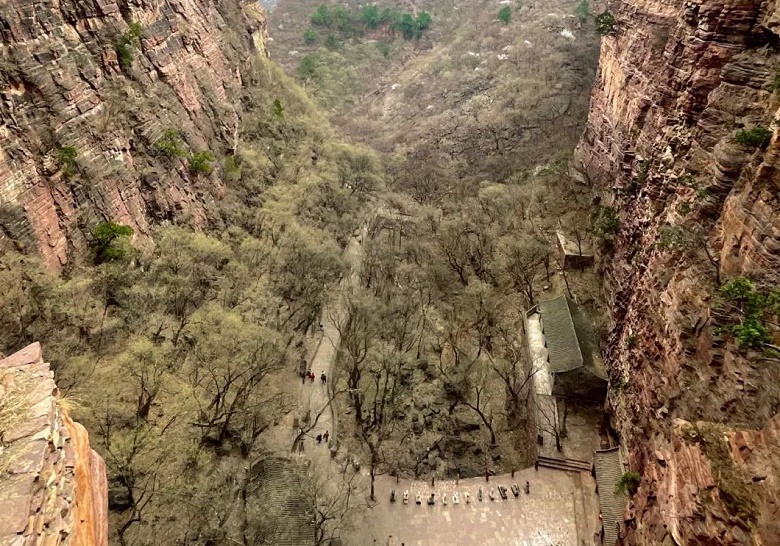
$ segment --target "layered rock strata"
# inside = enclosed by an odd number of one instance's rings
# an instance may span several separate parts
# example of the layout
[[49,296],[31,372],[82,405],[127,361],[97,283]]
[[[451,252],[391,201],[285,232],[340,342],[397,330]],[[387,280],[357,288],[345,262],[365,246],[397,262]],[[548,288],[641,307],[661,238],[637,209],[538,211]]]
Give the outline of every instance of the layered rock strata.
[[43,361],[40,344],[36,343],[0,361],[0,545],[17,546],[35,545],[104,546],[108,545],[107,488],[105,465],[101,457],[90,448],[87,432],[81,425],[71,420],[60,397],[48,364]]
[[182,219],[203,223],[207,204],[223,190],[217,176],[191,173],[185,157],[168,157],[154,146],[167,131],[176,131],[182,139],[180,155],[209,150],[219,159],[236,147],[243,71],[256,53],[265,54],[265,17],[257,2],[198,0],[76,0],[52,1],[11,0],[0,5],[0,237],[0,248],[37,248],[51,266],[66,264],[71,248],[84,248],[92,228],[101,221],[110,220],[132,226],[142,240],[152,225]]
[[[779,487],[772,475],[780,458],[776,450],[779,365],[763,352],[740,349],[721,326],[739,318],[722,308],[719,283],[736,276],[750,277],[758,286],[777,287],[780,280],[780,145],[774,123],[780,103],[778,99],[780,2],[741,0],[628,0],[614,5],[615,34],[604,37],[589,121],[578,151],[587,179],[597,190],[605,206],[616,209],[621,223],[612,243],[605,244],[605,293],[613,319],[606,350],[612,387],[610,400],[630,467],[643,477],[629,510],[623,534],[631,544],[780,544],[776,501]],[[746,142],[745,135],[768,131],[769,138]],[[777,329],[768,324],[776,343]]]

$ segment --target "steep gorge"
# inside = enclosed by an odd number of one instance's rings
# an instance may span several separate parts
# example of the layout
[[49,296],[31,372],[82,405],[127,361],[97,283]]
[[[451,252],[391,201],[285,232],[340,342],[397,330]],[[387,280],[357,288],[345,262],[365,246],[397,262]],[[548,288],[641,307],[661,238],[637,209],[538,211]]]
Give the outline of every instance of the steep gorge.
[[[780,424],[777,362],[764,361],[761,352],[742,350],[718,329],[727,320],[716,305],[717,283],[704,248],[715,256],[722,278],[746,276],[766,285],[777,285],[780,271],[780,213],[778,173],[780,145],[775,134],[766,146],[746,147],[734,141],[737,130],[771,126],[780,104],[773,88],[780,65],[777,52],[780,5],[772,0],[629,0],[616,7],[617,33],[604,39],[589,123],[578,151],[588,179],[601,195],[602,203],[618,210],[622,226],[605,257],[605,289],[613,320],[607,350],[613,388],[610,401],[631,467],[643,476],[631,505],[625,534],[636,544],[780,544],[778,521]],[[250,5],[237,12],[233,3],[184,0],[158,5],[147,0],[70,2],[12,2],[0,8],[2,69],[0,79],[0,250],[37,248],[51,266],[62,267],[88,242],[96,218],[109,218],[135,227],[141,244],[152,226],[185,219],[195,224],[206,223],[208,203],[224,191],[219,175],[195,176],[184,165],[159,156],[153,146],[167,128],[180,131],[189,148],[227,155],[236,149],[242,107],[240,94],[250,62],[245,46],[253,43],[254,53],[263,53],[264,17]],[[123,70],[116,55],[116,41],[135,20],[145,28],[132,67]],[[669,226],[705,237],[695,248],[662,248],[657,244]],[[72,146],[78,151],[75,174],[66,176],[57,160],[58,150]]]
[[[776,287],[780,276],[780,190],[778,174],[780,147],[774,123],[780,103],[775,92],[780,60],[777,54],[779,4],[773,1],[735,0],[730,1],[628,0],[613,7],[617,31],[604,39],[588,125],[578,150],[588,181],[594,185],[604,205],[616,208],[622,225],[605,258],[605,294],[610,303],[612,322],[607,349],[612,385],[610,400],[629,464],[643,478],[627,514],[629,542],[639,544],[777,544],[780,540],[778,521],[778,380],[777,358],[757,350],[742,350],[722,328],[736,319],[719,299],[719,282],[743,275],[762,287]],[[772,130],[768,141],[745,145],[744,133],[756,128]],[[777,329],[772,327],[769,335],[777,345]],[[670,245],[670,233],[680,238]]]

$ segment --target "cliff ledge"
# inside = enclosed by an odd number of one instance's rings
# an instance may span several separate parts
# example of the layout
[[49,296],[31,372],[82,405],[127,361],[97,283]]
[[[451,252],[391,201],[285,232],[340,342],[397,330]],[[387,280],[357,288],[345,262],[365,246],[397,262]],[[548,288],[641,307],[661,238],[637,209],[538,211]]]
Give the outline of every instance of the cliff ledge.
[[87,432],[81,425],[71,420],[61,400],[48,363],[43,362],[40,344],[36,343],[0,361],[0,546],[25,546],[29,545],[108,546],[107,483],[104,460],[90,448]]

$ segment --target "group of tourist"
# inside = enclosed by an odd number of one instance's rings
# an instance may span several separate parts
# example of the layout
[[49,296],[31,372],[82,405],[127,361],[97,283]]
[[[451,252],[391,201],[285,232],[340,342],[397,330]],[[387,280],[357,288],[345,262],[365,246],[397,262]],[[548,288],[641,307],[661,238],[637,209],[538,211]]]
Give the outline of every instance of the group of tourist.
[[[330,434],[327,429],[324,434],[318,434],[315,438],[318,444],[320,444],[324,441],[327,446]],[[314,382],[316,376],[310,368],[303,377],[303,384],[305,384],[306,379],[310,379],[310,383]],[[320,376],[321,382],[325,386],[327,379],[327,377],[323,369]],[[325,330],[321,322],[319,326],[321,331]]]
[[318,444],[320,444],[324,441],[326,445],[327,445],[329,438],[329,432],[327,429],[324,434],[319,434],[316,436],[316,440]]
[[[304,385],[307,378],[313,383],[316,377],[314,373],[309,369],[304,376],[304,382],[303,380]],[[323,371],[320,376],[321,381],[323,385],[326,384],[327,378],[325,372]]]

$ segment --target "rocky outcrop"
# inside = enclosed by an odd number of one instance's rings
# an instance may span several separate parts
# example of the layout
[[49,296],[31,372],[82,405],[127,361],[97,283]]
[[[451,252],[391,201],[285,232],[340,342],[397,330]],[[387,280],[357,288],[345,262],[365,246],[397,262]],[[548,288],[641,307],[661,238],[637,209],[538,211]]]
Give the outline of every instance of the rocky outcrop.
[[191,174],[184,159],[164,157],[155,146],[166,130],[178,131],[183,141],[182,152],[210,150],[219,161],[236,146],[244,69],[251,65],[253,54],[265,54],[265,17],[257,2],[198,0],[79,0],[47,1],[12,0],[0,6],[0,247],[36,248],[53,267],[67,263],[71,249],[85,247],[91,229],[103,219],[131,225],[143,241],[152,225],[182,219],[201,224],[205,219],[207,204],[223,191],[217,175]]
[[[577,152],[589,181],[597,190],[604,206],[615,207],[621,227],[604,253],[605,293],[613,315],[606,353],[612,384],[610,400],[630,468],[643,476],[628,513],[629,524],[623,533],[634,544],[780,544],[776,513],[778,484],[771,478],[780,457],[775,449],[780,368],[760,352],[742,350],[719,328],[730,318],[719,303],[718,281],[745,275],[759,284],[777,287],[780,280],[780,144],[774,124],[780,102],[775,88],[780,68],[777,46],[780,2],[753,0],[627,0],[615,6],[616,33],[603,39],[599,70],[588,125]],[[752,144],[736,139],[740,131],[769,129],[770,139]]]
[[107,489],[105,465],[101,457],[90,448],[87,432],[81,425],[71,420],[60,397],[48,364],[43,362],[40,344],[36,343],[0,361],[0,544],[11,546],[41,545],[108,546]]

